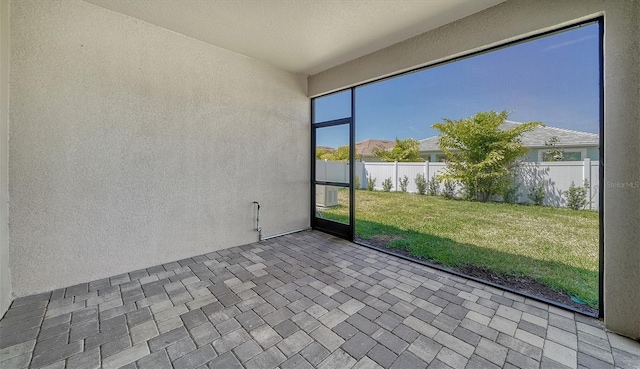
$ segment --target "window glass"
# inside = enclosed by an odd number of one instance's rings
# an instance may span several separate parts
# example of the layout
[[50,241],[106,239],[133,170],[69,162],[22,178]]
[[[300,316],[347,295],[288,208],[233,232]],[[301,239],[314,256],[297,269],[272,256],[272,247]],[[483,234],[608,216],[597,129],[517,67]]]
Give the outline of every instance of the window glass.
[[349,167],[348,163],[349,159],[349,124],[343,124],[335,126],[316,128],[316,146],[315,150],[316,160],[316,181],[320,181],[349,183]]
[[583,160],[581,153],[582,152],[576,152],[566,151],[564,152],[563,161],[579,161]]
[[349,224],[349,187],[322,185],[316,185],[316,217],[329,220],[335,221],[340,223]]
[[314,111],[313,123],[317,123],[351,117],[351,90],[346,90],[346,91],[335,93],[314,99],[315,106]]
[[[535,281],[545,297],[554,296],[563,304],[568,302],[557,291],[573,298],[569,302],[583,312],[592,313],[598,308],[599,228],[600,163],[595,159],[588,165],[582,161],[587,155],[598,159],[601,121],[601,49],[600,24],[594,22],[405,74],[357,87],[355,91],[355,143],[360,147],[384,141],[396,141],[391,151],[363,163],[363,171],[357,170],[362,190],[355,191],[355,241],[390,250],[455,269],[462,273],[509,285],[515,279]],[[548,151],[554,160],[541,160]],[[527,291],[526,282],[514,288]]]

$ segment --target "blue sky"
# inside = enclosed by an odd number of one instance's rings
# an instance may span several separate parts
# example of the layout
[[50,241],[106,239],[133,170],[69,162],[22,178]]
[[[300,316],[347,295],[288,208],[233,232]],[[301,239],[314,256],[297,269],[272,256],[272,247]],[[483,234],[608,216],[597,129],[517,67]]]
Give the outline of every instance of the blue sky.
[[[439,134],[430,126],[446,118],[456,120],[471,116],[478,112],[491,110],[512,112],[509,119],[516,121],[540,121],[546,125],[588,132],[599,133],[598,24],[592,24],[578,28],[455,62],[367,85],[356,89],[356,140],[377,139],[413,138],[418,140]],[[316,121],[336,119],[349,115],[350,96],[348,92],[318,99],[316,103]],[[348,142],[346,128],[318,129],[318,145],[337,147]]]

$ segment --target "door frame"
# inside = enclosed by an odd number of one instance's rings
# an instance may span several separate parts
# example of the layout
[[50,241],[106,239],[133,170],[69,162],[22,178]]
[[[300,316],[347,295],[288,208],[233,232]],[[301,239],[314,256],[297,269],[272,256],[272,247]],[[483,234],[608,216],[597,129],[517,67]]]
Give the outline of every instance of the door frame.
[[[316,104],[316,98],[312,99],[311,106],[311,146],[312,150],[311,157],[311,197],[310,210],[311,228],[316,229],[350,241],[354,241],[355,231],[355,186],[354,182],[355,176],[355,160],[356,156],[355,147],[355,86],[343,91],[350,91],[350,116],[332,120],[319,122],[315,122]],[[317,145],[317,137],[316,130],[341,125],[348,125],[349,129],[349,158],[347,164],[349,168],[349,178],[348,183],[342,182],[322,181],[316,180],[316,156],[315,152]],[[318,217],[318,213],[316,209],[316,185],[325,185],[332,186],[347,187],[349,191],[349,223],[345,224]]]

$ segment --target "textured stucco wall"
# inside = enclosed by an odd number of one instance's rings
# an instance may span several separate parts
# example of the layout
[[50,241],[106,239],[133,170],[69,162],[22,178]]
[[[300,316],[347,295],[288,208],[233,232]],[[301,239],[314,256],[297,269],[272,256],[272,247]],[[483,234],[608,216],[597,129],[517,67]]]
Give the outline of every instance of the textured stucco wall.
[[9,266],[8,199],[8,89],[9,57],[9,4],[5,1],[0,1],[0,317],[2,317],[10,305],[12,297],[12,293],[11,278]]
[[257,240],[254,200],[262,202],[261,223],[265,236],[309,226],[309,99],[306,93],[306,77],[287,73],[266,64],[111,11],[80,1],[19,0],[10,3],[11,55],[10,88],[10,233],[11,267],[14,293],[18,296],[89,281]]
[[637,162],[640,153],[640,70],[640,1],[633,1],[607,2],[605,21],[605,65],[604,176],[604,277],[605,323],[608,328],[640,340],[640,167]]
[[315,96],[420,66],[430,65],[440,61],[526,36],[602,15],[605,19],[604,50],[605,94],[604,153],[605,157],[604,210],[604,293],[605,324],[610,329],[635,338],[640,338],[640,318],[638,314],[640,303],[640,210],[640,187],[634,184],[640,183],[640,168],[636,160],[640,155],[640,89],[640,52],[640,1],[628,0],[508,0],[508,1],[463,19],[315,75],[309,77],[309,96]]

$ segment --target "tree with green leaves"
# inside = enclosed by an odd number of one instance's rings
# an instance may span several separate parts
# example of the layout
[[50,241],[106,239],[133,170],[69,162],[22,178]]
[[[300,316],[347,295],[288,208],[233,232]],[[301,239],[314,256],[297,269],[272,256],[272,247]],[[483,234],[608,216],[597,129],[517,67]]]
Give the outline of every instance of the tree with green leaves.
[[[349,145],[343,145],[332,151],[328,151],[325,149],[321,149],[321,148],[316,151],[316,160],[341,161],[349,161]],[[360,160],[361,156],[362,155],[356,154],[356,160]]]
[[331,152],[332,150],[322,147],[316,149],[316,160],[323,160],[322,158],[327,154]]
[[422,162],[426,160],[419,155],[419,143],[417,140],[410,138],[403,140],[396,139],[395,146],[390,150],[381,147],[374,149],[373,154],[383,161],[388,162]]
[[473,199],[485,202],[489,200],[495,195],[501,193],[505,186],[510,184],[511,172],[518,164],[517,159],[526,154],[527,150],[519,139],[522,134],[543,125],[539,122],[531,122],[519,124],[515,127],[507,130],[501,130],[500,127],[508,116],[508,112],[504,111],[500,113],[491,111],[478,113],[471,117],[455,121],[447,119],[431,126],[441,132],[439,147],[446,157],[447,166],[443,174],[438,176],[441,181],[456,181],[463,185],[467,199]]

